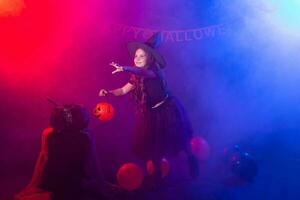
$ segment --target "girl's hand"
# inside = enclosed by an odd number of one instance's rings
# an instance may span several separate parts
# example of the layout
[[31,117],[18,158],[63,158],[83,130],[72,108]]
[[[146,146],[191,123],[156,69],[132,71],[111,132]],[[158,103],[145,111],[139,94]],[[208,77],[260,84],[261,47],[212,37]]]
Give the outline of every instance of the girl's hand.
[[103,89],[102,88],[99,92],[99,96],[107,96],[109,92],[107,90]]
[[114,67],[115,67],[115,70],[111,73],[113,74],[124,71],[123,67],[116,63],[115,62],[111,62],[110,65]]

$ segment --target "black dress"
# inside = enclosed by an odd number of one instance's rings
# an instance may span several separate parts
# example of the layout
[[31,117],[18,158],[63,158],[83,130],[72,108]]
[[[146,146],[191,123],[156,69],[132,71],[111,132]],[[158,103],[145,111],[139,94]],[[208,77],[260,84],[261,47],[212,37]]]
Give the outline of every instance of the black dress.
[[143,78],[132,75],[129,82],[135,86],[135,91],[133,91],[138,104],[139,104],[143,101],[144,109],[138,109],[137,123],[135,133],[133,149],[135,154],[142,159],[148,160],[149,159],[154,159],[161,158],[165,156],[174,156],[183,150],[187,150],[192,134],[191,126],[184,109],[180,101],[168,92],[165,80],[161,70],[157,69],[152,69],[156,76],[155,78]]

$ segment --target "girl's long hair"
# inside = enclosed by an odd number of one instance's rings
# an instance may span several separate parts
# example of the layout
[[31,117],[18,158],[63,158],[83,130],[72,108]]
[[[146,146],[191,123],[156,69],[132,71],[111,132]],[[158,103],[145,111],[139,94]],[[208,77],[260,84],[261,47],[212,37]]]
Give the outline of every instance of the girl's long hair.
[[[132,75],[131,80],[134,82],[135,88],[132,94],[133,98],[137,104],[137,111],[141,112],[145,112],[146,111],[147,99],[147,95],[148,95],[145,89],[145,78],[140,76],[134,75]],[[159,66],[157,62],[155,61],[154,57],[150,53],[143,49],[147,54],[148,58],[147,59],[147,69],[159,70]]]

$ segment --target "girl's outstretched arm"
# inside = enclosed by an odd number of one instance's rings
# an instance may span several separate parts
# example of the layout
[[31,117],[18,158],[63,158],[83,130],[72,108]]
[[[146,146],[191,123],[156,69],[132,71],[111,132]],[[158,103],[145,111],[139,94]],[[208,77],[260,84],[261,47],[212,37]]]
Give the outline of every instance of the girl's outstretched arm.
[[123,86],[123,87],[112,90],[109,90],[101,89],[99,93],[99,96],[105,96],[109,95],[120,96],[127,94],[129,92],[134,89],[134,85],[130,83],[128,83]]
[[156,76],[156,74],[151,70],[146,69],[141,67],[123,66],[120,65],[116,63],[113,62],[109,64],[113,66],[116,68],[112,73],[113,74],[120,72],[128,72],[136,75],[139,76],[150,78],[155,78]]
[[155,78],[156,76],[156,74],[151,70],[150,70],[143,68],[128,66],[124,66],[122,67],[125,72],[127,72],[135,74],[135,75],[149,78]]

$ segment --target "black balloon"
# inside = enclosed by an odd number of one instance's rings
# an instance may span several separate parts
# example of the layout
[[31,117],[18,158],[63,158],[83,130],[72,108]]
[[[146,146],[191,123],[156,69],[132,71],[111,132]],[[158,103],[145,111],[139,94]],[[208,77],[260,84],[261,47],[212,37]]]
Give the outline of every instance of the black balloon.
[[229,160],[229,165],[233,173],[239,177],[240,178],[246,181],[252,181],[255,176],[257,175],[258,169],[257,164],[255,160],[249,153],[245,152],[237,152],[233,154],[232,154]]
[[229,147],[224,148],[223,157],[224,161],[227,162],[233,154],[237,154],[236,153],[240,152],[240,146],[238,144],[234,144],[236,145],[233,145]]

